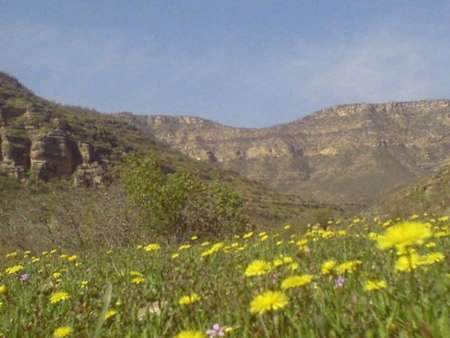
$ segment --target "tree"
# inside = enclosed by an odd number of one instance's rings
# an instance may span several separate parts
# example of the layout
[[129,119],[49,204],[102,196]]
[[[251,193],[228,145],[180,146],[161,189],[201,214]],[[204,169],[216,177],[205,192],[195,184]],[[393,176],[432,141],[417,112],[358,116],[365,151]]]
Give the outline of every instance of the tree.
[[241,230],[246,227],[247,221],[242,214],[243,200],[239,194],[218,182],[204,182],[189,172],[171,172],[163,169],[161,163],[154,153],[143,157],[134,155],[126,157],[122,173],[122,179],[130,202],[141,210],[141,214],[147,224],[156,235],[163,236],[168,239],[182,240],[193,234],[208,236],[214,235],[219,236]]

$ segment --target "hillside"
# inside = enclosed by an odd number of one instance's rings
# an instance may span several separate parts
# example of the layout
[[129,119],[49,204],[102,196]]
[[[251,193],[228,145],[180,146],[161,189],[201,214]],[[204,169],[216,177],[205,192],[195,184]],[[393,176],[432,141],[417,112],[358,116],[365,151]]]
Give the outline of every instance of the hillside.
[[396,189],[387,194],[385,198],[380,199],[371,209],[376,213],[384,213],[401,217],[404,217],[415,213],[428,212],[447,215],[450,214],[450,162],[447,163],[435,169],[432,173],[427,175],[416,182],[411,183]]
[[370,203],[387,191],[412,181],[428,173],[450,157],[450,101],[446,100],[373,104],[351,104],[328,108],[290,123],[262,129],[248,129],[231,127],[194,117],[148,116],[137,117],[129,114],[120,114],[124,119],[194,159],[218,163],[225,168],[232,169],[251,179],[255,179],[281,192],[287,192],[322,201],[337,202],[345,201]]
[[[236,172],[224,169],[216,163],[211,163],[195,161],[157,140],[149,133],[115,115],[102,114],[90,109],[61,105],[39,97],[12,77],[0,72],[0,216],[2,220],[2,235],[0,246],[30,246],[38,243],[38,237],[50,238],[65,246],[64,238],[53,238],[53,234],[66,233],[70,244],[76,236],[76,227],[86,228],[88,233],[100,223],[102,231],[112,233],[117,230],[121,236],[132,236],[123,232],[124,224],[133,226],[124,204],[125,197],[117,179],[117,170],[124,155],[133,152],[143,153],[152,151],[159,157],[167,171],[189,171],[208,181],[217,180],[241,193],[245,201],[245,212],[254,225],[274,225],[285,222],[301,220],[305,222],[343,213],[344,206],[325,204],[305,199],[297,195],[277,193],[258,182],[239,176]],[[358,209],[358,205],[350,205],[348,210]]]

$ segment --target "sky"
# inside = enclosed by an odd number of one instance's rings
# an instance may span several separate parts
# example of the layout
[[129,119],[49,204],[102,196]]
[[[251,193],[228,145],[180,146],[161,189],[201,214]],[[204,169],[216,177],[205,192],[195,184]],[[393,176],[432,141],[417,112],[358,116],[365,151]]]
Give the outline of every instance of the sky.
[[126,111],[141,114],[195,115],[229,125],[245,127],[265,127],[294,120],[331,105],[358,102],[376,102],[450,98],[450,1],[380,0],[315,0],[311,1],[291,0],[179,0],[143,1],[87,0],[68,1],[54,0],[0,0],[0,69],[14,76],[40,96],[62,103],[94,108],[103,112]]

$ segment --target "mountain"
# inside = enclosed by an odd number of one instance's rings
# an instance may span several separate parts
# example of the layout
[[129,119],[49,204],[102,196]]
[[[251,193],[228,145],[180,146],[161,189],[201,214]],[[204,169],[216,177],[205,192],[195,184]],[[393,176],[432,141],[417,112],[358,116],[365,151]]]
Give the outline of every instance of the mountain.
[[[260,183],[240,176],[236,172],[222,168],[218,163],[197,161],[193,160],[156,139],[148,129],[124,119],[127,115],[103,114],[91,109],[81,107],[62,105],[39,97],[13,77],[0,71],[0,216],[4,216],[2,207],[7,203],[9,212],[17,209],[14,200],[30,209],[38,210],[43,206],[39,204],[45,197],[27,199],[29,195],[38,196],[33,189],[23,189],[10,181],[9,176],[27,182],[29,178],[35,178],[39,181],[54,181],[60,179],[79,188],[93,186],[104,187],[116,183],[117,167],[124,155],[135,152],[140,153],[152,151],[160,158],[167,171],[183,170],[195,173],[204,180],[218,180],[241,193],[246,201],[246,213],[254,223],[271,225],[301,219],[313,219],[317,213],[323,213],[327,215],[342,214],[343,206],[307,200],[298,195],[284,194],[274,191]],[[71,197],[78,196],[80,204],[86,206],[98,197],[93,198],[91,193],[65,188],[65,197],[69,202]],[[46,188],[50,195],[54,193],[53,188]],[[358,207],[354,205],[348,205],[350,210]]]
[[234,128],[196,117],[154,116],[136,116],[129,114],[118,114],[124,119],[149,134],[196,160],[218,163],[224,168],[235,170],[246,177],[260,182],[280,192],[286,192],[321,201],[334,202],[371,203],[389,191],[426,175],[450,157],[450,100],[433,100],[425,101],[372,104],[353,104],[331,107],[292,122],[268,128],[256,129]]

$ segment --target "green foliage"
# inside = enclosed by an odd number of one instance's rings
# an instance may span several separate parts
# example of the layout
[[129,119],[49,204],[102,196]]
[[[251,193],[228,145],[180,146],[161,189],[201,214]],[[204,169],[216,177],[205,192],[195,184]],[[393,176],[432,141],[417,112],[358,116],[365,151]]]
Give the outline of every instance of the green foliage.
[[142,215],[155,234],[180,240],[194,233],[203,235],[208,234],[221,235],[242,229],[248,223],[242,215],[243,201],[238,193],[217,182],[207,183],[187,172],[169,172],[163,169],[160,161],[154,153],[144,157],[130,156],[126,158],[122,175],[123,182],[130,202],[142,210]]

